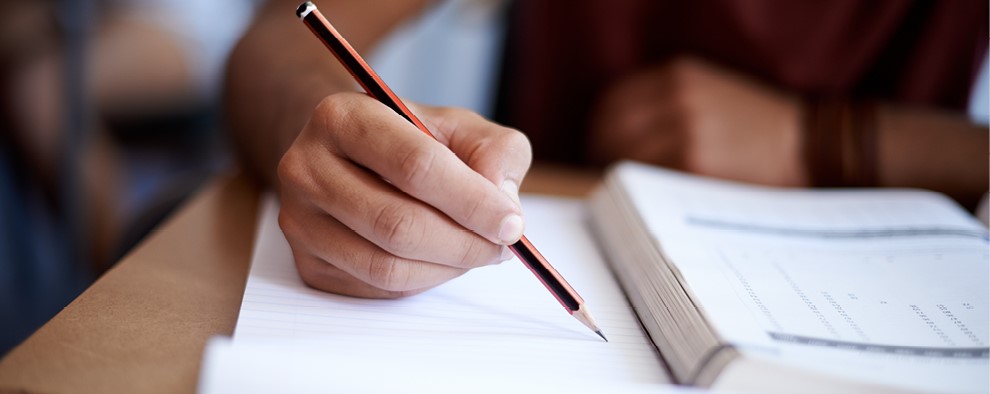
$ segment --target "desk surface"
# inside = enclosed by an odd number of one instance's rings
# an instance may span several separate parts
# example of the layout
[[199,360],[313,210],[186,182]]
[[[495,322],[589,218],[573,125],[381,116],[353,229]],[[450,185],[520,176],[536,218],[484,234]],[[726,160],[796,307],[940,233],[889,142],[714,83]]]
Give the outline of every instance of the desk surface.
[[[0,391],[58,392],[192,392],[196,387],[203,348],[210,335],[231,335],[235,325],[249,265],[255,227],[258,192],[245,177],[235,176],[216,179],[61,312],[0,361]],[[533,168],[522,187],[522,192],[577,196],[584,196],[593,186],[598,174],[546,166]]]

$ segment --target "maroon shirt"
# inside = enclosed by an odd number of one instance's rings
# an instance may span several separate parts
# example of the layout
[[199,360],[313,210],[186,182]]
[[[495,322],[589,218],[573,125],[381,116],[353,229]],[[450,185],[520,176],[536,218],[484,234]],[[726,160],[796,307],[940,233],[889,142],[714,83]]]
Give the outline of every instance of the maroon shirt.
[[930,1],[886,0],[869,1],[849,0],[812,1],[762,0],[516,0],[511,13],[502,83],[496,119],[528,133],[538,159],[585,164],[584,145],[588,116],[599,95],[618,78],[642,68],[657,65],[677,55],[690,54],[751,75],[781,89],[808,95],[880,100],[963,110],[988,45],[988,2],[984,0]]

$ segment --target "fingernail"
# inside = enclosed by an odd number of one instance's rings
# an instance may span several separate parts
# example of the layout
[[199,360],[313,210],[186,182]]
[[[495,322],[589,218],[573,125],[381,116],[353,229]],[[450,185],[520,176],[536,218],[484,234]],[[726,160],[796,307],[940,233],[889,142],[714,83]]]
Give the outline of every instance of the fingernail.
[[506,194],[518,205],[520,205],[519,192],[519,185],[515,181],[507,179],[502,184],[500,188],[501,191]]
[[513,252],[507,247],[502,247],[502,252],[500,258],[499,257],[499,262],[504,262],[508,260],[509,260],[515,256]]
[[515,242],[521,238],[523,231],[523,222],[522,217],[517,214],[511,214],[502,220],[498,236],[502,243],[509,244]]

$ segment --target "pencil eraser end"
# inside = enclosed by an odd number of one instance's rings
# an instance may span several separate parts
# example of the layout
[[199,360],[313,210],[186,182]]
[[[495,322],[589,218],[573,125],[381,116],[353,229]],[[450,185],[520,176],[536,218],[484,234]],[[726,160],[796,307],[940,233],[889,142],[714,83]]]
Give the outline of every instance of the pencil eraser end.
[[300,4],[296,11],[297,16],[301,19],[305,18],[309,13],[316,9],[316,6],[312,2],[308,1]]

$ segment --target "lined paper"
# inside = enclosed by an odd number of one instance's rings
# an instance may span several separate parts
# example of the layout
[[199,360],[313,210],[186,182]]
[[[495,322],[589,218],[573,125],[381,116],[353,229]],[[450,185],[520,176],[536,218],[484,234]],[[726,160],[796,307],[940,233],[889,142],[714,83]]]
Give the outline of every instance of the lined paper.
[[[277,224],[277,202],[269,197],[263,201],[254,256],[232,345],[265,342],[291,343],[355,365],[376,365],[377,360],[403,361],[415,376],[422,376],[422,383],[447,379],[447,370],[493,371],[501,382],[593,382],[637,386],[653,386],[668,382],[665,369],[632,310],[600,255],[585,226],[582,204],[576,200],[525,195],[523,199],[527,222],[527,236],[582,296],[611,343],[604,342],[569,315],[520,261],[513,259],[499,265],[477,269],[425,293],[398,300],[373,300],[338,296],[306,287],[299,278],[287,243]],[[383,372],[354,369],[356,374]]]

